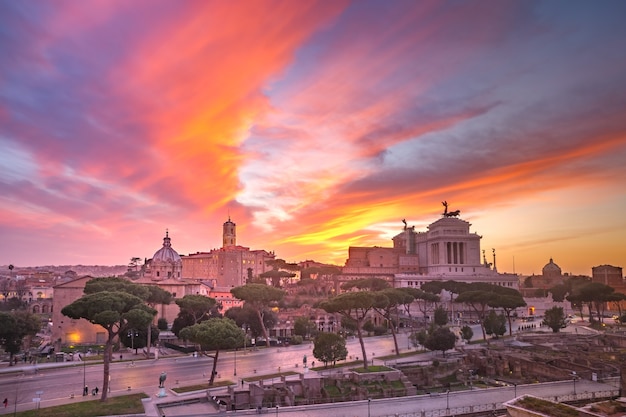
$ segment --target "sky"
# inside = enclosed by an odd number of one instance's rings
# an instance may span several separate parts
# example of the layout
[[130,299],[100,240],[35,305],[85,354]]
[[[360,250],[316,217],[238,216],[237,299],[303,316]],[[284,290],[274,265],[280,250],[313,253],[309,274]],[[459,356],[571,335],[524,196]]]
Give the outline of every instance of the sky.
[[605,264],[626,267],[626,1],[495,1],[422,1],[104,0],[0,1],[0,265],[125,265],[132,257],[149,258],[160,248],[167,229],[174,249],[182,255],[220,248],[223,223],[230,219],[237,224],[237,243],[252,249],[265,249],[290,262],[309,260],[344,265],[350,246],[392,246],[391,238],[403,229],[402,218],[419,232],[441,217],[444,200],[482,237],[481,249],[496,250],[498,271],[538,275],[551,257],[567,273],[591,275],[591,267]]

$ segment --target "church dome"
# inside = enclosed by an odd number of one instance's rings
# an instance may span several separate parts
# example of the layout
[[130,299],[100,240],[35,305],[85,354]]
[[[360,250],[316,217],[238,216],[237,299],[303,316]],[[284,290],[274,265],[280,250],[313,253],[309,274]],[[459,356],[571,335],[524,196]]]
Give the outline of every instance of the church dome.
[[544,266],[542,272],[544,276],[560,276],[562,272],[561,268],[556,264],[554,263],[552,258],[551,257],[549,263]]
[[168,235],[168,231],[166,231],[166,235],[163,241],[163,247],[158,250],[154,255],[151,262],[170,263],[182,263],[181,257],[179,255],[171,246],[171,240]]

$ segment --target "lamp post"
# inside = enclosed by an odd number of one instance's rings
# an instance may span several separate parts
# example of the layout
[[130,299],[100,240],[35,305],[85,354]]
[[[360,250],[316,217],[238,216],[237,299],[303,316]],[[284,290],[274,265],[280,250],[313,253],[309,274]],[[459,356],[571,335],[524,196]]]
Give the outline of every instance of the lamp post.
[[449,395],[450,391],[449,388],[446,392],[446,415],[449,415]]
[[14,416],[16,416],[17,410],[18,395],[20,382],[22,380],[18,377],[23,377],[24,375],[23,371],[21,374],[16,377],[15,389],[14,408]]
[[242,329],[244,333],[244,356],[246,352],[246,343],[247,335],[246,324],[242,325]]
[[82,386],[84,391],[84,387],[86,386],[86,352],[87,354],[86,347],[85,346],[84,353],[84,354],[82,358],[83,364],[83,384]]
[[238,375],[237,374],[236,366],[237,354],[237,348],[235,348],[234,353],[234,376]]
[[370,408],[371,400],[372,399],[368,398],[368,417],[370,417]]
[[576,383],[577,375],[575,371],[572,371],[571,375],[572,375],[573,384],[574,394],[576,397]]
[[131,349],[134,350],[134,337],[139,335],[137,331],[138,330],[132,329],[128,331],[128,336],[131,337]]
[[516,399],[517,395],[517,385],[518,384],[514,383],[514,396]]

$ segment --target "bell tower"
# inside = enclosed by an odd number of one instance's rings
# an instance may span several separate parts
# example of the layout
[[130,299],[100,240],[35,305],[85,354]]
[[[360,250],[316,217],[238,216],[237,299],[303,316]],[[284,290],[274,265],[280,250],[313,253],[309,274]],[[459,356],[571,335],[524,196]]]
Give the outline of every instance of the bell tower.
[[237,246],[236,245],[236,224],[230,220],[230,216],[227,221],[223,225],[223,248],[233,247]]

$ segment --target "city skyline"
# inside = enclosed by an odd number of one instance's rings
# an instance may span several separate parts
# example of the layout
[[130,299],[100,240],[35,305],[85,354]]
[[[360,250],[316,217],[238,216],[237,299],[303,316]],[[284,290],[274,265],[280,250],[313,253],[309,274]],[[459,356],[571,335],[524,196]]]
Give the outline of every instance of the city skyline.
[[174,250],[183,255],[221,247],[221,225],[230,217],[237,225],[238,245],[271,251],[289,262],[312,260],[343,265],[350,246],[391,246],[391,238],[403,229],[403,218],[420,232],[441,216],[444,200],[482,237],[481,245],[489,258],[495,247],[498,271],[537,275],[551,257],[566,273],[590,275],[593,265],[626,266],[624,241],[626,200],[626,56],[624,52],[626,2],[532,1],[517,2],[464,1],[204,1],[129,1],[53,2],[22,1],[0,3],[0,169],[0,232],[3,242],[0,265],[121,265],[132,257],[149,258],[158,249],[168,228]]

